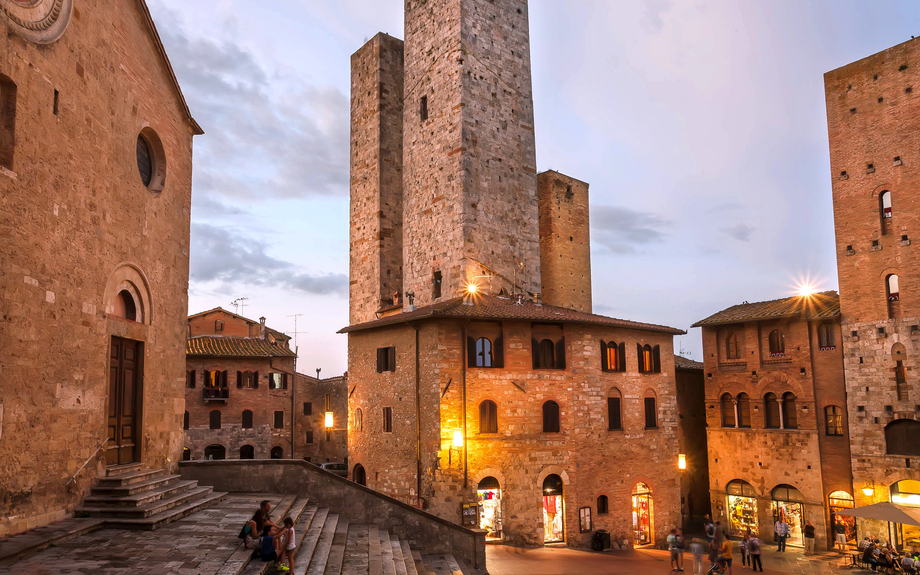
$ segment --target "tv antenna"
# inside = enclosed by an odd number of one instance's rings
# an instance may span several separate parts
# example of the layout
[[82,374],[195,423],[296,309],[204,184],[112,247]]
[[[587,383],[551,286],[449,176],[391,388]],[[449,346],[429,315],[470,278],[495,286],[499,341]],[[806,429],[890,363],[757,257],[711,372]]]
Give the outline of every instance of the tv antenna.
[[300,313],[302,314],[295,314],[287,316],[288,317],[293,317],[294,319],[295,327],[294,331],[290,334],[293,335],[294,339],[295,348],[297,348],[297,337],[298,333],[302,333],[297,331],[297,318],[305,314]]
[[[244,296],[238,298],[229,304],[235,306],[235,313],[238,315],[244,315],[246,306],[245,301],[250,298]],[[239,309],[242,308],[242,311]]]

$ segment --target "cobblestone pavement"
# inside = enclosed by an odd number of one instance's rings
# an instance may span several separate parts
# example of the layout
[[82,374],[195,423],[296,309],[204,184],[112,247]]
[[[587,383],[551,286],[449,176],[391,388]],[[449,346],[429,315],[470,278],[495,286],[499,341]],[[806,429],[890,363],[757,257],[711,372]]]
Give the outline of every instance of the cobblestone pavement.
[[[572,550],[565,548],[548,548],[528,549],[499,545],[489,545],[486,550],[489,575],[563,575],[578,574],[605,575],[652,574],[668,575],[670,571],[669,553],[665,551],[655,550],[619,551],[600,553]],[[824,553],[804,557],[800,551],[777,552],[771,549],[765,549],[762,561],[765,567],[765,575],[797,574],[818,575],[837,575],[845,573],[870,573],[859,569],[851,570],[843,566],[843,560],[838,553]],[[733,574],[753,573],[747,567],[741,567],[736,545],[736,555]],[[679,575],[692,575],[692,555],[685,554],[684,572]]]
[[[252,516],[262,499],[271,500],[274,509],[282,499],[282,495],[262,494],[241,494],[230,496],[222,502],[153,531],[131,531],[111,529],[102,529],[49,548],[16,562],[0,564],[0,572],[20,575],[125,575],[216,575],[240,544],[237,536],[244,522]],[[280,520],[276,512],[272,518]]]

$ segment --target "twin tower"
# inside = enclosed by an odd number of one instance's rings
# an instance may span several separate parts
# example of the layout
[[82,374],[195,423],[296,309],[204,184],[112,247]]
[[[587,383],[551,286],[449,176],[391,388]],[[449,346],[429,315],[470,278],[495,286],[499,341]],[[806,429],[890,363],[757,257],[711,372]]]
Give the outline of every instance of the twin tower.
[[419,307],[462,297],[471,282],[486,293],[540,297],[544,303],[591,313],[591,293],[588,184],[555,172],[536,173],[534,124],[527,1],[523,0],[405,0],[405,42],[381,33],[374,37],[352,56],[351,105],[350,324],[362,323],[400,308],[409,293]]

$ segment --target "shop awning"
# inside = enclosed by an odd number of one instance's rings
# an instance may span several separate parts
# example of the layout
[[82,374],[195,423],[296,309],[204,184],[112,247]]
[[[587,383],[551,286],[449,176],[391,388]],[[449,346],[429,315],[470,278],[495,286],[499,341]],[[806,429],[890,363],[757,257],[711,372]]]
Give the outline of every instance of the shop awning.
[[835,511],[836,515],[850,516],[871,519],[879,520],[907,525],[920,526],[920,508],[916,508],[899,505],[889,502],[883,502],[857,508],[839,511]]

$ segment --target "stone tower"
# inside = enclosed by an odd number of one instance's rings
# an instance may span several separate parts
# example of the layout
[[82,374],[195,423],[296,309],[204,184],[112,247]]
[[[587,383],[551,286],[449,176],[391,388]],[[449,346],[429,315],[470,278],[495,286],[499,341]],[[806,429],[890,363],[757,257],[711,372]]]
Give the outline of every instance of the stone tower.
[[588,313],[592,312],[589,213],[589,203],[588,184],[554,171],[547,171],[538,175],[539,220],[542,292],[543,303]]
[[486,289],[535,293],[539,291],[540,273],[535,151],[527,0],[407,0],[405,4],[405,78],[403,126],[404,291],[413,292],[418,306],[460,295],[467,282],[474,281]]
[[[841,313],[855,502],[857,506],[894,499],[896,482],[909,479],[920,480],[920,470],[904,455],[915,455],[920,403],[920,386],[917,382],[920,350],[920,258],[913,243],[920,218],[920,154],[920,38],[896,46],[825,74],[825,81]],[[906,446],[897,441],[906,432],[915,434]],[[867,525],[860,520],[862,530],[885,529],[885,525]],[[863,488],[873,493],[864,497]]]
[[382,33],[377,35],[352,56],[351,114],[350,255],[350,324],[374,319],[376,310],[393,303],[394,294],[402,293],[402,276],[403,238],[402,234],[403,200],[402,194],[403,42]]

